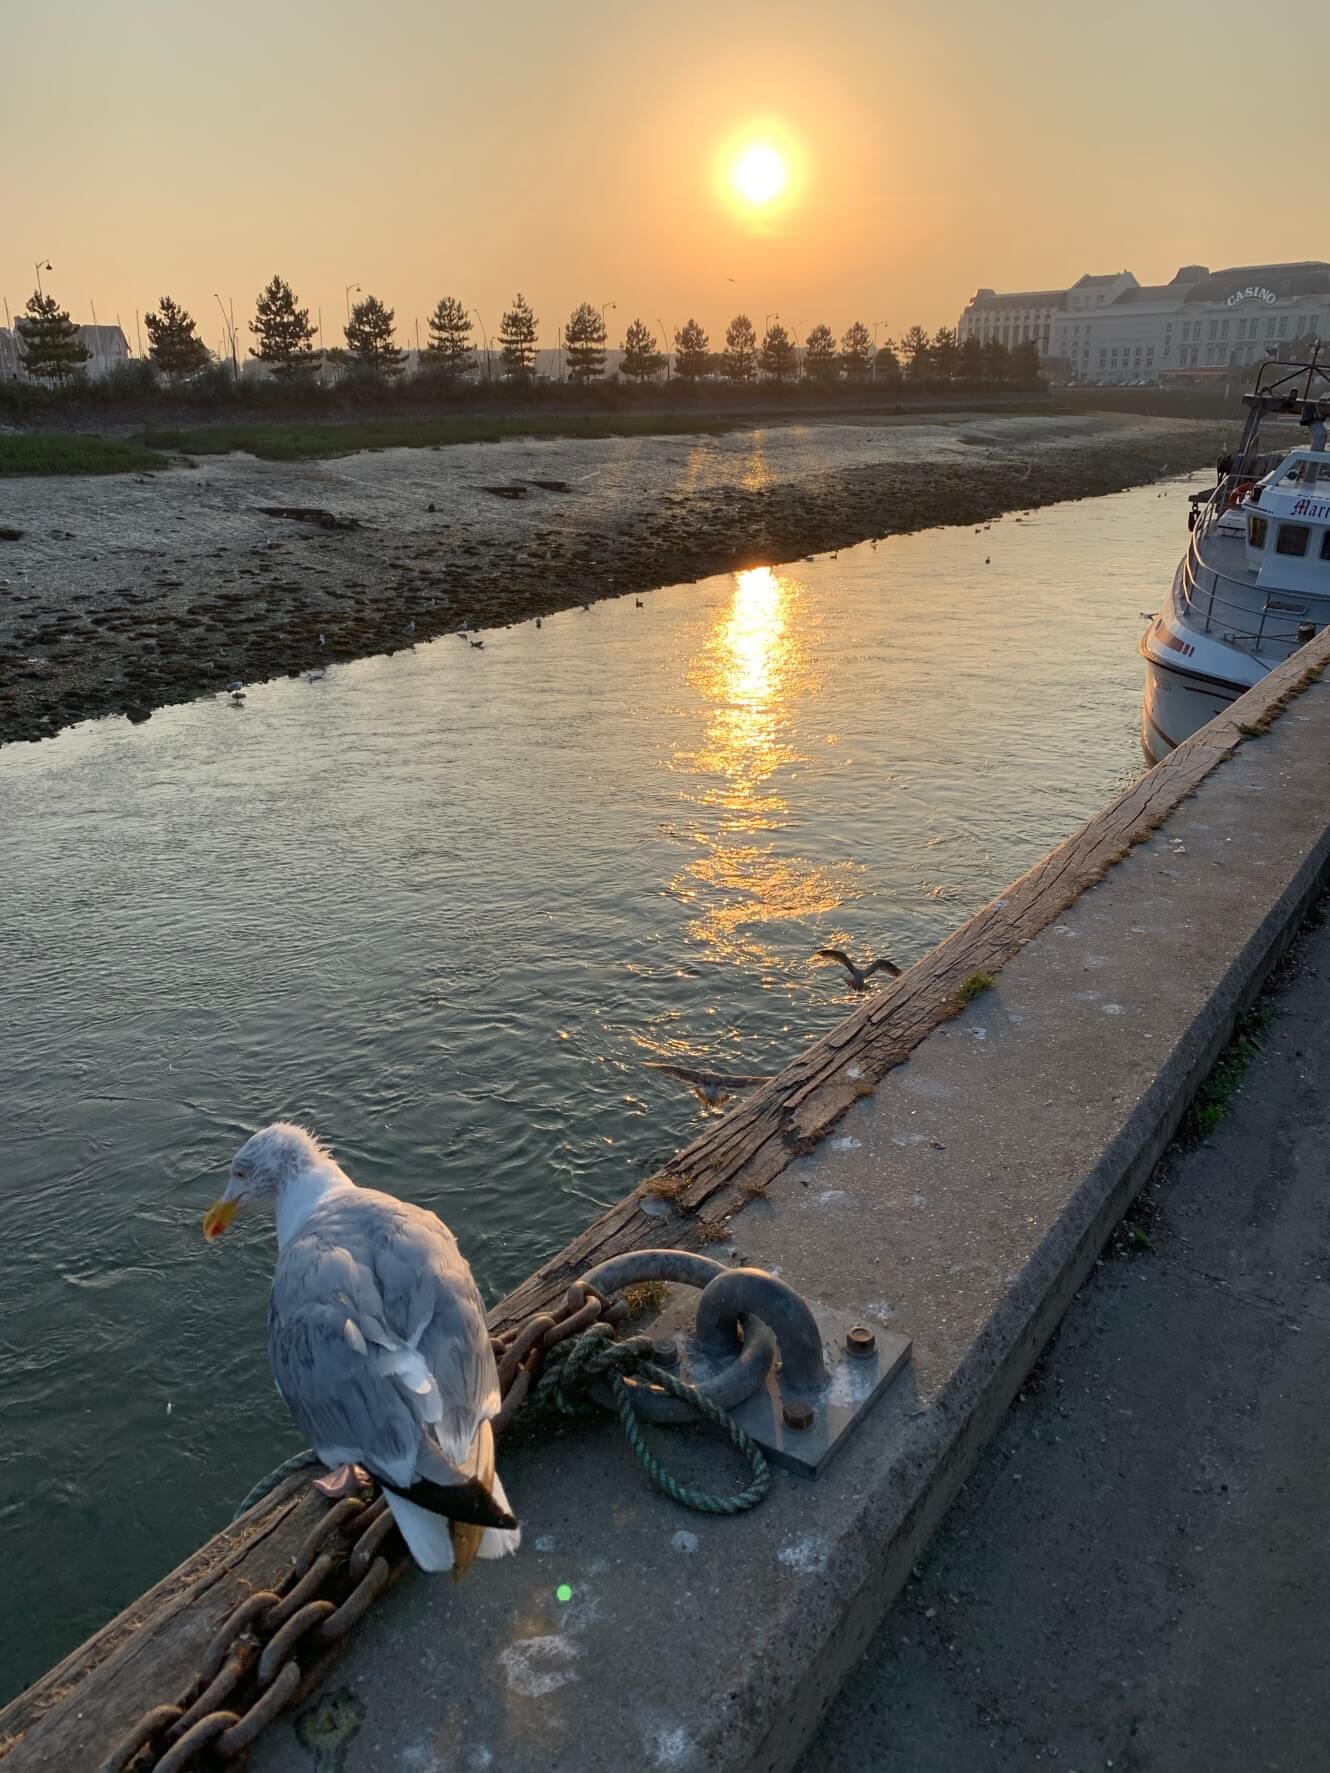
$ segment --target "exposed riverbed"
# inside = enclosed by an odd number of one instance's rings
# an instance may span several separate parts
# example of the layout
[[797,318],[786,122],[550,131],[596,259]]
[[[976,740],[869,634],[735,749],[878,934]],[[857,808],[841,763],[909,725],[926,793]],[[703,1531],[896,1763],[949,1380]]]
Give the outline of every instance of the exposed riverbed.
[[45,736],[88,716],[120,711],[134,718],[225,685],[387,652],[462,625],[490,626],[734,568],[799,560],[804,554],[937,525],[985,522],[1004,512],[1109,492],[1214,461],[1230,434],[1215,424],[1117,415],[961,415],[761,426],[724,435],[516,441],[365,454],[299,465],[214,456],[158,475],[6,480],[0,490],[0,518],[20,539],[0,541],[0,741]]
[[24,1683],[218,1527],[252,1480],[298,1443],[267,1374],[263,1332],[271,1227],[242,1220],[215,1249],[203,1247],[199,1219],[246,1131],[278,1112],[305,1118],[331,1140],[353,1175],[432,1205],[454,1226],[490,1298],[515,1282],[694,1133],[703,1110],[650,1060],[768,1073],[842,1018],[855,1000],[812,951],[829,942],[912,962],[1140,769],[1138,611],[1158,604],[1185,536],[1185,487],[1174,483],[996,522],[871,544],[781,570],[732,573],[484,634],[483,649],[455,638],[254,690],[240,708],[218,698],[169,710],[142,727],[114,719],[0,753],[0,942],[7,961],[0,1019],[7,1109],[0,1174],[7,1278],[0,1307],[0,1559],[25,1611],[0,1610],[0,1695]]

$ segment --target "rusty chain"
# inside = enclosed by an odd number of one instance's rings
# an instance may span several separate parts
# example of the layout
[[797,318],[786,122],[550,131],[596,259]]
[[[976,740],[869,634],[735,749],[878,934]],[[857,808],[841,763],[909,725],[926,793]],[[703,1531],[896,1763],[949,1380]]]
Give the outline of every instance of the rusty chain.
[[[312,1691],[336,1658],[348,1632],[376,1600],[401,1576],[411,1562],[384,1497],[376,1493],[372,1498],[345,1497],[328,1508],[296,1551],[290,1568],[276,1588],[249,1594],[222,1619],[188,1688],[174,1702],[150,1708],[98,1766],[97,1773],[167,1773],[238,1761],[269,1721]],[[497,1435],[509,1427],[525,1402],[549,1349],[599,1322],[618,1324],[631,1309],[624,1300],[612,1303],[576,1282],[558,1305],[492,1340],[503,1401],[493,1426]]]

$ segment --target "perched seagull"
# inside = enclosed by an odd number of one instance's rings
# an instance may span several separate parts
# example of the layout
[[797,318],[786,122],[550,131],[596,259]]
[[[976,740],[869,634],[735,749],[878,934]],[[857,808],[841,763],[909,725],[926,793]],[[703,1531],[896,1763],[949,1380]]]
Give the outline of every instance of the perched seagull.
[[312,670],[306,673],[306,681],[311,684],[322,681],[327,677],[327,673],[326,669],[320,669],[316,671]]
[[640,609],[645,607],[643,600],[640,598],[635,598],[635,606]]
[[730,1094],[764,1085],[772,1081],[769,1075],[733,1075],[692,1069],[668,1063],[648,1062],[648,1068],[658,1070],[687,1084],[707,1107],[717,1107]]
[[319,1140],[299,1126],[277,1121],[255,1134],[234,1155],[225,1192],[203,1218],[203,1235],[210,1242],[220,1236],[241,1208],[265,1199],[275,1202],[278,1255],[269,1302],[268,1352],[277,1389],[319,1458],[332,1470],[318,1487],[336,1497],[363,1481],[360,1467],[377,1478],[402,1535],[421,1569],[463,1574],[475,1557],[495,1558],[517,1550],[521,1535],[497,1475],[491,1421],[501,1405],[497,1373],[480,1293],[450,1231],[434,1214],[395,1197],[355,1185]]
[[876,958],[861,968],[842,950],[831,948],[824,948],[816,951],[817,956],[836,961],[847,971],[851,988],[857,991],[866,991],[869,978],[875,973],[881,971],[894,978],[900,976],[903,969],[889,958]]

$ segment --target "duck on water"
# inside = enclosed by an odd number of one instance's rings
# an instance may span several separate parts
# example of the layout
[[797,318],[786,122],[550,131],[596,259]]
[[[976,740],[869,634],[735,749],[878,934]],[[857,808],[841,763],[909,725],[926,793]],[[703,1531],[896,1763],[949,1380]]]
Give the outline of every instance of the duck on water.
[[[1220,464],[1216,488],[1193,498],[1188,546],[1176,572],[1167,605],[1152,615],[1139,647],[1146,665],[1141,739],[1149,760],[1156,763],[1320,631],[1330,619],[1330,453],[1325,449],[1330,406],[1330,361],[1319,362],[1319,344],[1308,363],[1268,362],[1261,366],[1254,390],[1243,397],[1248,413],[1239,444]],[[1291,416],[1310,434],[1301,447],[1262,451],[1262,427]]]

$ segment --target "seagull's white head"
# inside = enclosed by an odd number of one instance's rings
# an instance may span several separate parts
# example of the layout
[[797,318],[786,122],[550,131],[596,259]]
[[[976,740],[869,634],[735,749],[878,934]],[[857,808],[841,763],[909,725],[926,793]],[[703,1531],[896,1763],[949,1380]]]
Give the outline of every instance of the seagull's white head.
[[312,1133],[292,1123],[276,1122],[258,1131],[238,1149],[232,1160],[227,1185],[222,1197],[211,1206],[203,1220],[203,1234],[209,1242],[220,1236],[241,1208],[275,1196],[285,1181],[316,1164],[329,1161],[326,1147]]

